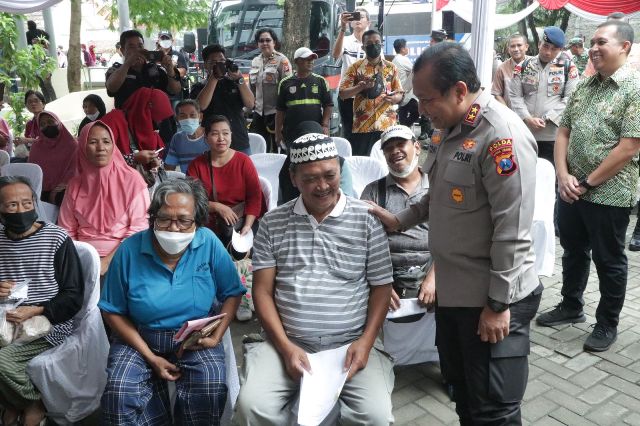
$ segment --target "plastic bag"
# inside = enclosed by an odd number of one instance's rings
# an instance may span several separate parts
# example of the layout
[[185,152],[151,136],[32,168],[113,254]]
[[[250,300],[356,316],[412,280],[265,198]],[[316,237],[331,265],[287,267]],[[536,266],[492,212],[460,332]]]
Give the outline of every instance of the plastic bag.
[[48,319],[42,315],[38,315],[28,319],[20,324],[17,328],[16,336],[13,343],[28,343],[45,336],[51,331],[51,325]]
[[5,305],[6,306],[0,306],[0,347],[5,347],[12,343],[15,333],[15,326],[13,323],[6,320],[6,311],[14,308],[13,306],[9,307]]

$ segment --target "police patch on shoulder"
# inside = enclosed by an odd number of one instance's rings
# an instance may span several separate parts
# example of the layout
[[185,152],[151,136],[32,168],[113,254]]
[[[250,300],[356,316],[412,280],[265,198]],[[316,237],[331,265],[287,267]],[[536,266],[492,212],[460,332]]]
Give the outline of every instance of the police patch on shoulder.
[[496,171],[499,176],[511,176],[517,169],[517,165],[513,153],[513,142],[512,138],[504,138],[506,139],[501,139],[491,144],[488,149],[489,154],[492,156],[496,165]]

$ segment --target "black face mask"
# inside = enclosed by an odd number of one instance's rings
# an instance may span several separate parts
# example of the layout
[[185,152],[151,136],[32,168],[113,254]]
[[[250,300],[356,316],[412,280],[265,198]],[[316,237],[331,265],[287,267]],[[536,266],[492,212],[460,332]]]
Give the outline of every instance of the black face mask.
[[4,224],[5,228],[15,234],[22,234],[29,230],[37,220],[37,213],[35,209],[23,212],[9,213],[0,213],[0,221]]
[[57,125],[51,125],[42,128],[41,131],[47,138],[51,138],[51,139],[55,138],[59,135],[60,131]]
[[375,59],[379,57],[381,53],[381,48],[383,47],[379,44],[368,44],[370,45],[366,45],[365,50],[367,57],[371,59]]

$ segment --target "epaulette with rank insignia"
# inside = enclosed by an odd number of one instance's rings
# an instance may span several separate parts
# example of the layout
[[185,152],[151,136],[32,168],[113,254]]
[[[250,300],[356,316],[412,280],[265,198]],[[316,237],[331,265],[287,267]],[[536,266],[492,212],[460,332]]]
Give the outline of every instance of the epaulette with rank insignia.
[[474,126],[476,122],[481,109],[480,105],[476,103],[474,103],[469,109],[463,121],[466,125]]

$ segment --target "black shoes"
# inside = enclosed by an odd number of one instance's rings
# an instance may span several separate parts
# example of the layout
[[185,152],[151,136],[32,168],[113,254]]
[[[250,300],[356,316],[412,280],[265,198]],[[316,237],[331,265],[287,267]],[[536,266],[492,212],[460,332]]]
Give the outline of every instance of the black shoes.
[[539,325],[548,327],[563,324],[581,323],[587,321],[583,311],[569,310],[560,303],[552,310],[539,315],[536,319],[536,323]]
[[594,327],[593,331],[586,340],[584,344],[585,351],[600,352],[608,350],[617,338],[617,327],[612,327],[597,323]]

